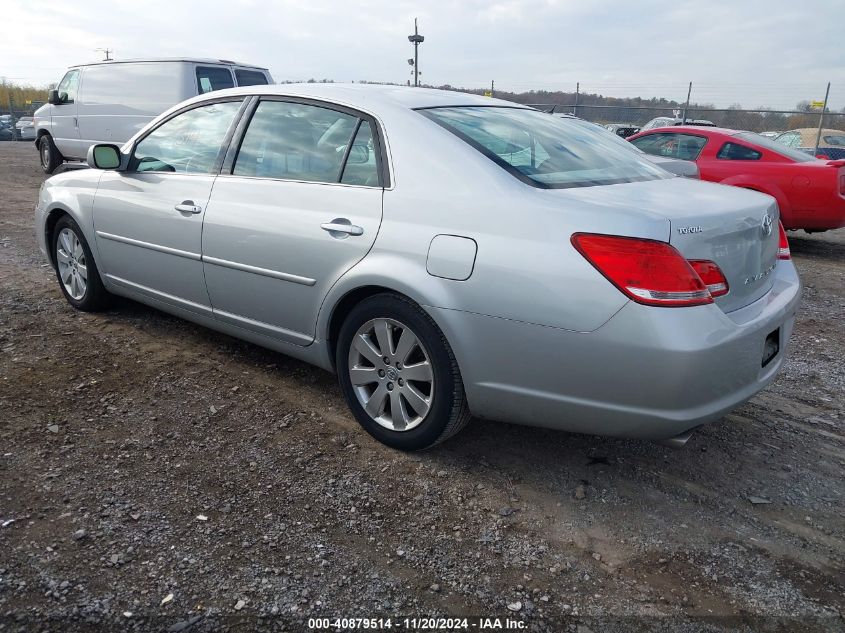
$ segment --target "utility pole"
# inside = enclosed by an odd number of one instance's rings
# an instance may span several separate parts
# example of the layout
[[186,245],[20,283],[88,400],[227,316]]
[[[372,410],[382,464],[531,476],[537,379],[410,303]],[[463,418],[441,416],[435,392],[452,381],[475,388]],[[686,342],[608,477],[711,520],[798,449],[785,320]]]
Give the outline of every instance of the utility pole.
[[688,93],[687,97],[683,111],[682,120],[682,125],[686,125],[687,115],[687,111],[689,106],[692,86],[692,82],[689,82]]
[[494,80],[491,80],[491,89],[490,94],[491,98],[494,97],[495,94],[494,89],[494,84],[495,86]]
[[572,116],[577,116],[577,108],[579,99],[580,87],[580,82],[577,82],[576,85],[575,101],[572,114],[574,115]]
[[414,57],[413,61],[414,71],[414,87],[419,86],[419,82],[418,77],[419,73],[418,64],[418,45],[424,41],[424,37],[418,33],[417,20],[415,17],[415,29],[414,34],[408,36],[408,40],[414,44]]
[[819,120],[819,124],[815,146],[814,151],[814,156],[818,155],[818,152],[822,133],[823,127],[824,114],[827,108],[827,106],[830,88],[830,82],[828,82],[824,101]]

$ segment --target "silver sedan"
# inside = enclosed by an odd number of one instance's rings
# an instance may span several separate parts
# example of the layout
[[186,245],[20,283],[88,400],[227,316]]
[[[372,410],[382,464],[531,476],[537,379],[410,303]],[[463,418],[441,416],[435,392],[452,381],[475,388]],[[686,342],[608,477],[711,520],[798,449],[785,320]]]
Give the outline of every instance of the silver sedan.
[[98,144],[89,151],[89,169],[55,175],[42,186],[36,210],[36,235],[67,300],[79,310],[101,310],[112,294],[125,296],[336,372],[352,413],[370,434],[390,446],[410,450],[431,446],[458,432],[472,416],[588,433],[682,441],[690,429],[718,418],[769,384],[782,366],[801,292],[774,200],[756,192],[676,177],[596,131],[513,103],[461,93],[390,86],[309,84],[250,87],[213,92],[180,104],[157,118],[122,147]]

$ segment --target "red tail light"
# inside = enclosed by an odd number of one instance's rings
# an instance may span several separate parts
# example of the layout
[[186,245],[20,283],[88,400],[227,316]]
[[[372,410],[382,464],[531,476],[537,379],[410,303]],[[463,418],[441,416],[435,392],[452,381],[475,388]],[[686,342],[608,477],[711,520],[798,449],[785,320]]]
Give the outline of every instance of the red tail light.
[[725,295],[729,292],[729,285],[721,270],[716,263],[708,260],[689,260],[689,264],[702,280],[713,298]]
[[652,240],[606,235],[575,233],[571,239],[573,245],[595,268],[628,297],[634,301],[645,305],[675,307],[700,305],[712,303],[713,299],[709,290],[698,274],[676,249],[666,243]]
[[791,254],[790,249],[785,231],[783,226],[781,222],[779,222],[779,242],[778,259],[783,260],[787,260],[791,259]]

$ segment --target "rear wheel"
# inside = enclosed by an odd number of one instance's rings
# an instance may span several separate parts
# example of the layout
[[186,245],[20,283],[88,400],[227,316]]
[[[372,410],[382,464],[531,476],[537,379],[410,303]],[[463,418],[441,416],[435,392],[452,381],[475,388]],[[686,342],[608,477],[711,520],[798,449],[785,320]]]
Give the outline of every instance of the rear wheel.
[[58,149],[55,145],[52,138],[49,134],[44,134],[39,140],[38,145],[39,157],[42,170],[48,174],[52,174],[55,170],[64,160]]
[[96,264],[82,232],[76,222],[68,216],[64,216],[57,222],[54,230],[52,247],[58,281],[67,301],[75,308],[85,311],[97,311],[106,307],[110,296],[102,284]]
[[393,294],[380,294],[364,300],[351,311],[340,330],[336,355],[336,365],[342,390],[349,406],[363,428],[384,444],[403,450],[418,450],[432,446],[447,439],[462,429],[469,420],[470,415],[458,366],[447,340],[429,315],[408,299]]

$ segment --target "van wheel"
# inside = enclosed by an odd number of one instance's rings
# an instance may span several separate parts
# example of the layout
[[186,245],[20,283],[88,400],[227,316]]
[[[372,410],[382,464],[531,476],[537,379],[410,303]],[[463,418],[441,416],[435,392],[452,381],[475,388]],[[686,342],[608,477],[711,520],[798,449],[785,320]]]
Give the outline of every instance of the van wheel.
[[444,441],[462,429],[471,418],[458,365],[448,341],[429,315],[409,299],[393,294],[379,294],[366,299],[352,309],[340,329],[336,355],[336,364],[340,385],[350,409],[367,432],[386,445],[408,451],[423,449]]
[[40,139],[38,143],[38,148],[41,167],[44,172],[48,174],[52,174],[58,166],[64,162],[64,158],[55,145],[52,138],[49,134],[44,134]]

